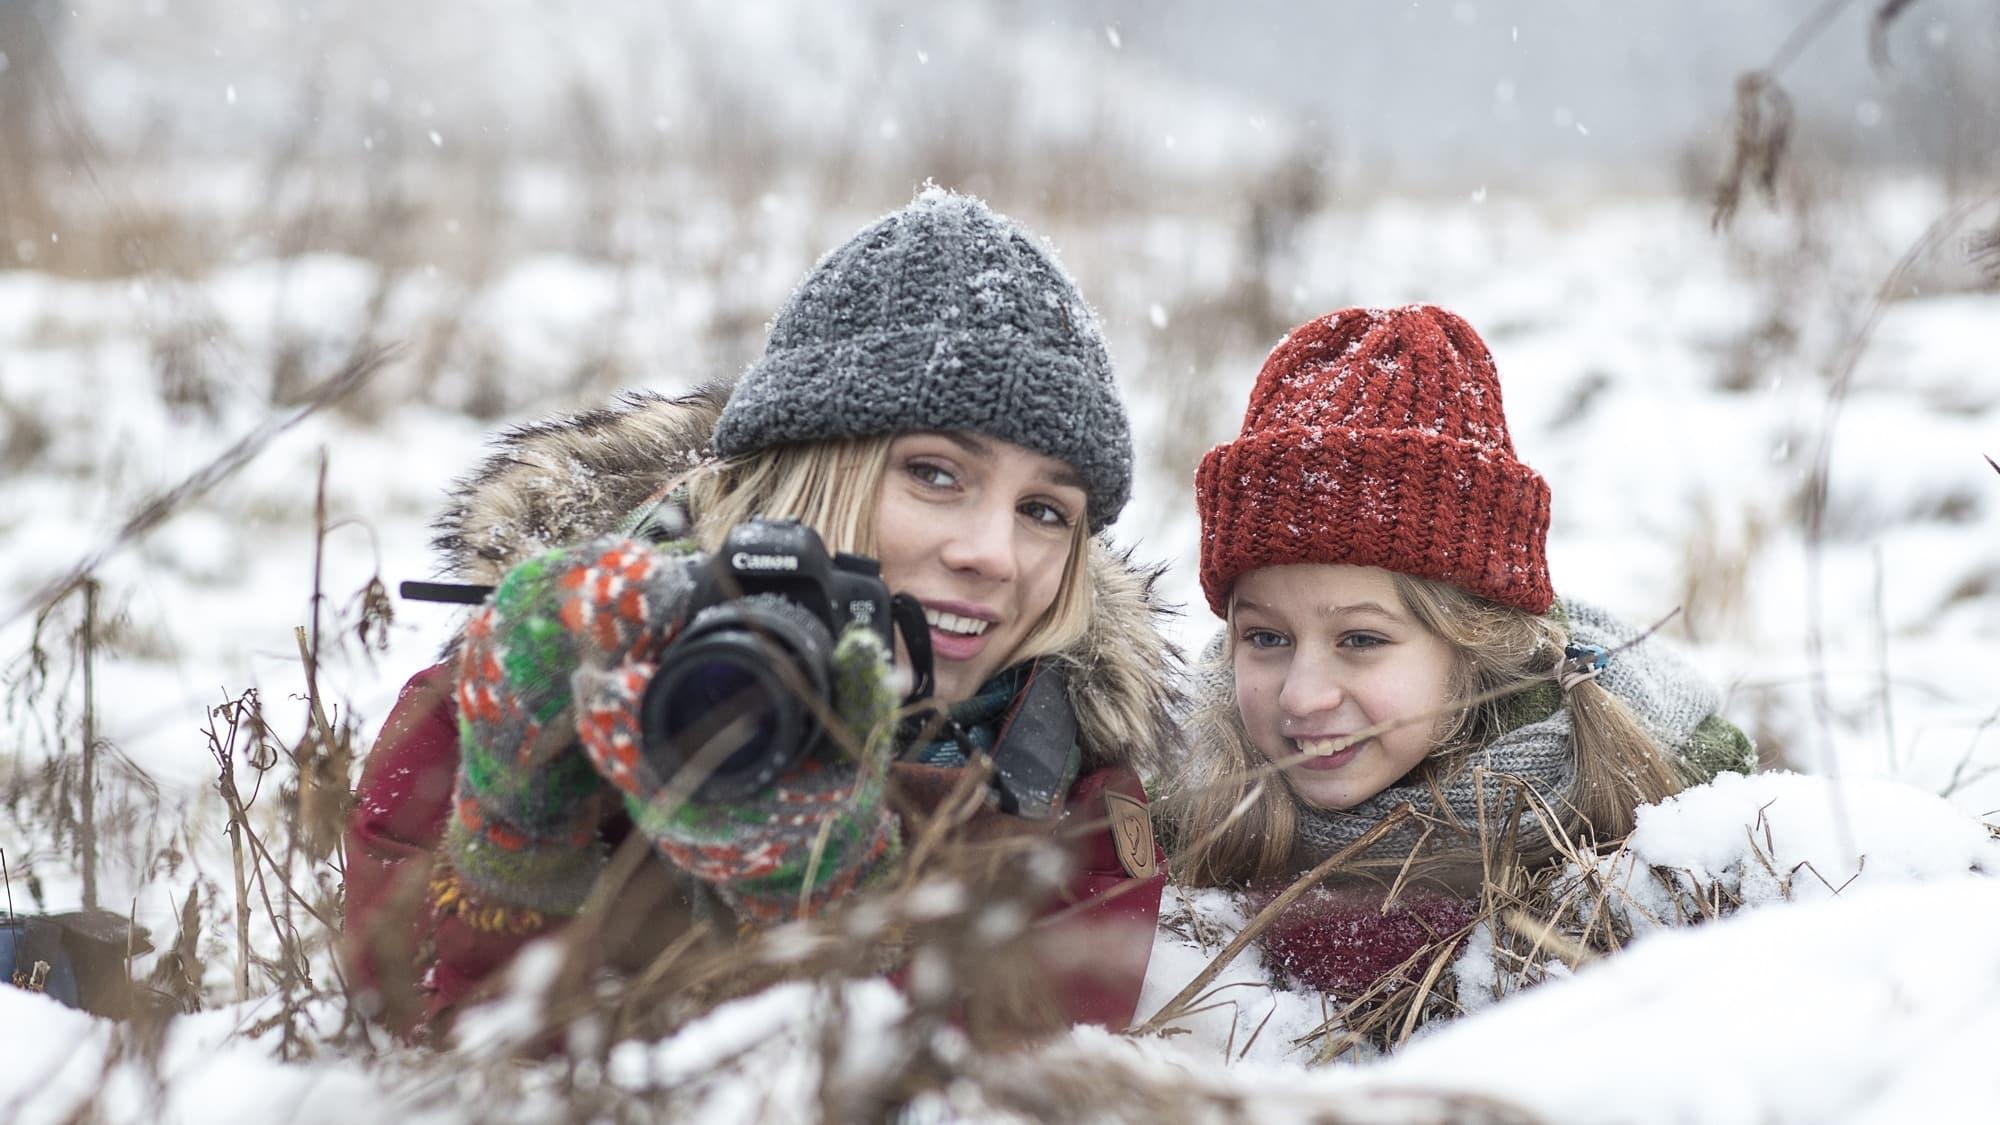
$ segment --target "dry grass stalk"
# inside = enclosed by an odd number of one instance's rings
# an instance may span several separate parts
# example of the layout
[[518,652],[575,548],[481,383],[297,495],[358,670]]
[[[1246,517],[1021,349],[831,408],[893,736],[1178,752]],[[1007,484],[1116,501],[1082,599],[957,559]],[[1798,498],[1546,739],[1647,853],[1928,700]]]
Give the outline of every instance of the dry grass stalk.
[[1892,65],[1888,37],[1891,25],[1913,4],[1915,0],[1881,0],[1870,20],[1869,39],[1869,51],[1871,60],[1877,69],[1886,72]]
[[[253,983],[253,968],[281,998],[277,1013],[249,1030],[253,1034],[281,1027],[280,1055],[287,1058],[314,1053],[316,1049],[306,1032],[305,1006],[326,993],[313,980],[313,959],[328,948],[338,928],[337,908],[331,901],[316,902],[300,890],[300,856],[306,853],[307,828],[299,800],[281,800],[276,823],[284,844],[277,852],[253,824],[252,809],[267,780],[285,789],[307,784],[302,753],[277,741],[265,720],[256,688],[249,690],[213,709],[205,733],[218,767],[217,788],[226,810],[231,848],[237,962],[235,980],[239,1002],[261,992]],[[260,955],[252,938],[251,920],[260,914],[277,938],[274,956]],[[257,780],[246,796],[237,781],[239,761],[253,769]],[[310,930],[301,927],[294,912],[301,909],[314,925]],[[290,780],[273,770],[286,761],[293,767]]]
[[1573,971],[1600,956],[1580,942],[1558,931],[1548,920],[1534,917],[1521,909],[1511,909],[1497,915],[1509,931],[1533,941],[1535,950],[1547,949]]
[[[243,730],[246,711],[256,709],[255,688],[211,710],[205,735],[218,766],[217,787],[228,817],[226,831],[230,841],[235,905],[237,958],[235,977],[236,999],[240,1002],[250,999],[249,959],[252,949],[249,930],[251,916],[249,867],[251,863],[244,838],[249,831],[247,806],[237,785],[235,771],[239,732]],[[252,749],[252,765],[258,767],[260,775],[271,763],[255,756],[262,744],[260,739]],[[216,727],[218,717],[226,721],[227,735],[219,734]]]
[[[1739,208],[1746,181],[1753,182],[1770,201],[1775,202],[1777,178],[1789,147],[1794,115],[1789,97],[1778,84],[1779,77],[1855,0],[1826,0],[1795,25],[1764,66],[1740,75],[1736,81],[1735,120],[1730,159],[1714,190],[1711,223],[1718,230],[1729,226]],[[1879,0],[1869,23],[1869,55],[1879,71],[1890,68],[1888,33],[1894,22],[1910,8],[1914,0]]]
[[1714,191],[1711,226],[1718,230],[1729,226],[1740,206],[1746,183],[1753,183],[1770,201],[1775,202],[1778,176],[1789,144],[1794,114],[1789,96],[1775,82],[1769,71],[1754,71],[1740,76],[1735,87],[1735,118],[1730,159]]
[[1975,730],[1966,750],[1955,765],[1951,776],[1944,788],[1940,789],[1940,795],[1948,797],[1969,785],[2000,771],[2000,765],[1994,765],[1972,770],[1971,764],[1982,740],[1988,730],[2000,721],[2000,708],[1996,708],[1983,719]]
[[[1832,370],[1816,448],[1803,497],[1808,625],[1807,643],[1821,772],[1838,777],[1838,763],[1833,754],[1832,716],[1834,712],[1827,672],[1823,601],[1827,500],[1836,423],[1852,386],[1855,373],[1891,303],[1906,291],[1910,273],[1939,250],[1968,219],[2000,198],[2000,192],[1994,192],[1955,207],[1933,222],[1904,252],[1873,293],[1862,319],[1848,338]],[[1843,835],[1846,831],[1844,811],[1837,810]]]
[[[150,777],[99,735],[94,678],[99,661],[112,647],[123,616],[102,612],[100,585],[86,580],[37,612],[26,650],[12,661],[5,676],[7,717],[24,717],[37,727],[26,742],[52,748],[36,770],[17,769],[0,796],[9,812],[28,814],[24,830],[46,829],[52,846],[74,848],[82,878],[85,906],[95,906],[105,837],[128,833],[158,794]],[[134,801],[121,808],[102,805],[108,766],[131,788]],[[73,723],[80,729],[80,751],[68,753]],[[38,899],[40,894],[30,851],[29,884]],[[71,711],[73,690],[82,696],[74,720]],[[23,754],[16,761],[25,768],[29,759]],[[61,644],[50,643],[54,635],[62,635]],[[64,628],[73,612],[75,625]],[[46,716],[39,705],[49,704]]]
[[[2000,223],[1996,223],[1993,227],[1977,233],[1970,240],[1968,246],[1968,259],[1981,270],[1989,282],[2000,286]],[[1987,463],[1995,465],[1996,471],[2000,471],[2000,464],[1995,464],[1990,456]]]
[[98,847],[96,817],[97,745],[94,675],[97,634],[97,611],[100,586],[94,579],[87,579],[82,584],[84,621],[80,637],[83,699],[82,710],[81,780],[79,798],[80,863],[82,870],[82,901],[85,909],[96,909],[98,905]]
[[303,665],[307,668],[309,727],[296,752],[298,767],[296,778],[299,835],[306,852],[314,861],[327,859],[339,850],[351,802],[348,780],[353,759],[353,733],[344,723],[337,732],[325,713],[317,687],[315,658],[302,626],[294,629]]
[[270,442],[317,411],[355,392],[385,364],[394,351],[380,348],[357,358],[318,384],[302,405],[285,416],[271,418],[242,437],[213,459],[169,489],[146,499],[105,544],[90,552],[60,576],[48,582],[0,619],[0,626],[10,625],[28,613],[42,614],[85,581],[106,560],[167,522],[182,506],[201,497],[248,465]]
[[203,927],[201,919],[201,884],[197,882],[190,886],[177,914],[178,926],[174,937],[157,960],[149,984],[170,999],[177,1011],[188,1012],[200,1010],[205,1000],[203,985],[204,968],[199,953]]

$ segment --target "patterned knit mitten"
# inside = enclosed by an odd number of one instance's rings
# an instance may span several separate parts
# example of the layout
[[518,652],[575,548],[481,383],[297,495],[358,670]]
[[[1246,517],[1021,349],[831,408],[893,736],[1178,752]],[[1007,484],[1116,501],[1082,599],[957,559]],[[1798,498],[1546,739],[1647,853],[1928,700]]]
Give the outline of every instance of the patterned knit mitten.
[[848,735],[839,742],[859,756],[805,757],[764,791],[736,800],[685,799],[642,755],[637,709],[656,667],[645,655],[579,672],[576,681],[580,740],[603,776],[623,793],[629,814],[671,863],[716,888],[745,921],[761,925],[814,913],[882,867],[900,848],[897,818],[881,803],[897,702],[890,655],[875,634],[857,625],[841,635],[833,651],[833,706]]
[[512,569],[468,626],[459,666],[458,692],[461,758],[446,846],[457,885],[438,887],[438,904],[487,920],[481,928],[534,929],[549,915],[570,915],[580,909],[607,857],[596,832],[608,795],[590,758],[577,750],[571,682],[580,665],[607,666],[653,647],[682,611],[693,586],[687,561],[635,540],[609,537],[539,556]]

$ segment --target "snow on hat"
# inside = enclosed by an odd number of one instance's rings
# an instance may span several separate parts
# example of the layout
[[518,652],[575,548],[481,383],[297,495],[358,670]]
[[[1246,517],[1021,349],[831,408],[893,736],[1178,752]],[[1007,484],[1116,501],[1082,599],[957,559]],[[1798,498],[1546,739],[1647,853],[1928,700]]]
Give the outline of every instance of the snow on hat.
[[741,377],[715,426],[714,449],[733,458],[783,443],[932,430],[977,432],[1066,462],[1083,478],[1092,532],[1111,524],[1130,496],[1133,455],[1128,425],[1097,319],[1053,255],[1022,229],[974,199],[928,185],[910,204],[868,226],[816,264],[774,319],[765,352]]
[[1257,376],[1239,438],[1208,451],[1196,472],[1196,495],[1202,527],[1200,580],[1212,610],[1225,617],[1229,590],[1239,575],[1262,567],[1301,563],[1373,566],[1454,585],[1488,599],[1539,615],[1554,602],[1545,553],[1551,494],[1544,479],[1514,456],[1491,352],[1464,319],[1436,307],[1419,305],[1395,309],[1349,309],[1296,327],[1271,353]]

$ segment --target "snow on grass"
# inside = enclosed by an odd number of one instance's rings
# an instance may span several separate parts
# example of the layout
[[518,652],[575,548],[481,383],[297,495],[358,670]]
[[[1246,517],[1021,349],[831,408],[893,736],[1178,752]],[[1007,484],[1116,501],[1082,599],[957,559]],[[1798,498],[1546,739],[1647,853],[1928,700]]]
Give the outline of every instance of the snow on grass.
[[1595,876],[1614,890],[1607,904],[1639,933],[1700,920],[1704,914],[1689,899],[1696,894],[1751,906],[1781,901],[1808,901],[1835,896],[1851,886],[2000,875],[2000,846],[1985,826],[1936,795],[1898,782],[1875,780],[1838,781],[1786,772],[1745,776],[1729,774],[1640,811],[1637,826],[1621,852],[1600,863]]

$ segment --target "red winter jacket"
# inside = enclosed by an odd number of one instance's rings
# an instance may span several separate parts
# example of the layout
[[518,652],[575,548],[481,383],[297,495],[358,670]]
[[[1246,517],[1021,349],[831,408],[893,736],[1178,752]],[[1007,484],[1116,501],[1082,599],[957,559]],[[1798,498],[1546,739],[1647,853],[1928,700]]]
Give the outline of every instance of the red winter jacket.
[[[363,769],[346,837],[346,914],[341,946],[353,989],[375,997],[384,1020],[403,1033],[434,1029],[439,1020],[478,995],[527,942],[561,923],[528,934],[477,930],[451,911],[435,909],[429,896],[430,876],[449,818],[459,757],[456,710],[450,667],[438,664],[408,681]],[[1131,1022],[1149,958],[1165,875],[1165,859],[1143,824],[1144,792],[1132,770],[1114,766],[1086,774],[1072,786],[1064,806],[1066,819],[1110,822],[1080,835],[1071,850],[1077,867],[1059,902],[1051,903],[1041,924],[1051,941],[1037,947],[1088,951],[1088,967],[1048,963],[1053,987],[1071,1021],[1120,1028]],[[1135,877],[1121,857],[1120,829],[1132,867],[1146,871],[1142,855],[1151,852],[1152,874]]]

